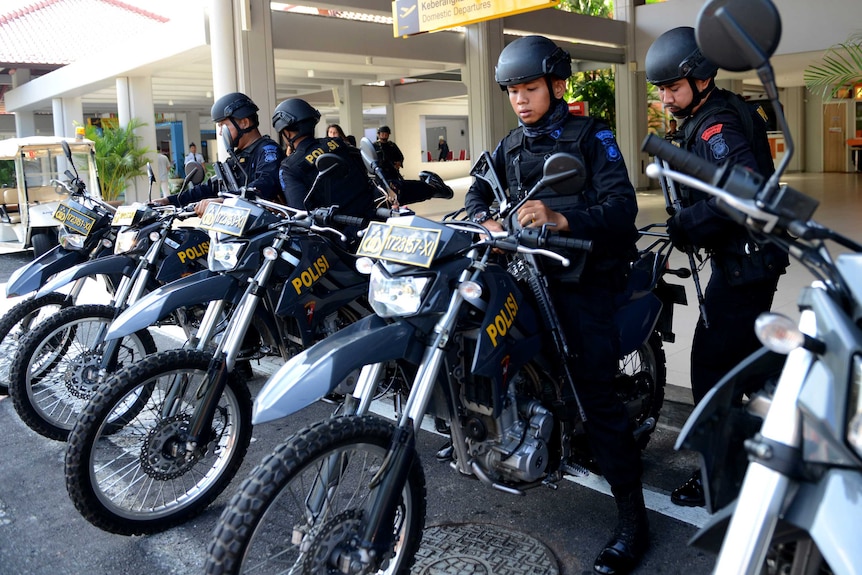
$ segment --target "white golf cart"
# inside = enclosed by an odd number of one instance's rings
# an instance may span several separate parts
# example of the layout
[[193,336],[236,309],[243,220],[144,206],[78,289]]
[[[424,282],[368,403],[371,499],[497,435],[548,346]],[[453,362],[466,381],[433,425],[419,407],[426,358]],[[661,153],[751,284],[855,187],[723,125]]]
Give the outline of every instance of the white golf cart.
[[58,205],[68,192],[56,182],[71,179],[64,173],[70,168],[61,143],[65,140],[71,149],[73,161],[79,175],[92,195],[101,197],[95,158],[94,144],[91,140],[48,136],[34,136],[0,140],[0,161],[5,160],[6,167],[14,165],[14,176],[8,175],[0,190],[0,252],[33,248],[35,258],[57,245],[57,230],[61,223],[53,217]]

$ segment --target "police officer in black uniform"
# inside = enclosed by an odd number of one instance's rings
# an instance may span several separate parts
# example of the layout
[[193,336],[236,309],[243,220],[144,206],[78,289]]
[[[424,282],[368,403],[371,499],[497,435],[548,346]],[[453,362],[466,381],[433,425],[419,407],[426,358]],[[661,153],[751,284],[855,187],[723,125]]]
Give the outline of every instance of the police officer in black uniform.
[[[225,165],[233,174],[239,185],[254,189],[257,196],[264,199],[283,203],[283,197],[278,179],[278,167],[285,155],[278,144],[267,135],[262,135],[259,130],[258,106],[245,94],[234,92],[221,97],[212,106],[211,113],[213,121],[217,123],[219,135],[223,129],[230,132],[230,143],[238,158],[239,165],[234,164],[233,159],[229,159]],[[218,189],[212,182],[206,181],[180,193],[153,202],[181,206],[197,202],[196,213],[202,215],[208,202],[203,200],[217,197]]]
[[[611,383],[617,372],[620,353],[618,331],[614,322],[615,298],[624,288],[630,261],[635,257],[637,202],[619,147],[610,128],[590,118],[571,115],[563,98],[571,68],[570,55],[543,36],[526,36],[507,45],[499,56],[495,76],[521,123],[498,144],[492,156],[495,173],[512,196],[520,196],[541,178],[544,161],[551,153],[564,152],[578,156],[587,168],[588,178],[584,189],[570,193],[542,192],[522,206],[517,215],[520,225],[533,228],[552,223],[558,232],[594,241],[594,248],[572,272],[562,268],[549,273],[550,290],[573,357],[569,358],[576,381],[576,390],[586,413],[589,444],[600,470],[610,484],[618,509],[618,522],[612,537],[595,560],[593,572],[604,575],[628,573],[638,565],[649,544],[649,530],[641,483],[642,463],[625,407],[614,392]],[[491,231],[503,229],[499,222],[489,219],[489,206],[493,199],[489,186],[477,179],[466,194],[466,208],[474,222],[481,222]]]
[[451,199],[454,195],[453,190],[435,173],[422,170],[419,174],[419,180],[405,180],[400,173],[404,158],[403,154],[397,145],[389,139],[391,132],[389,126],[383,125],[377,129],[377,140],[374,145],[384,175],[396,193],[399,204],[406,205],[423,201],[433,198]]
[[[711,255],[711,277],[704,293],[705,321],[702,316],[696,325],[691,354],[691,382],[694,401],[698,403],[731,368],[760,347],[753,328],[757,315],[770,309],[779,278],[789,263],[788,256],[770,244],[760,245],[751,238],[745,228],[736,224],[718,207],[716,198],[682,186],[680,192],[683,207],[668,222],[668,231],[675,246],[682,248],[705,248]],[[744,166],[767,177],[775,172],[766,132],[766,118],[764,112],[751,107],[737,94],[716,87],[714,80],[718,67],[703,56],[696,43],[694,28],[680,27],[664,32],[649,48],[645,61],[648,82],[657,86],[663,105],[674,116],[683,122],[675,140],[678,145],[700,157],[718,164],[728,163]],[[682,485],[672,492],[671,499],[676,505],[703,506],[705,501],[699,469]]]
[[[280,185],[289,206],[299,209],[337,205],[339,214],[366,218],[374,215],[374,190],[363,165],[359,150],[340,138],[314,138],[314,130],[321,117],[320,112],[302,99],[294,98],[281,102],[276,108],[272,117],[272,124],[286,148],[287,155],[280,165],[279,174]],[[307,205],[305,200],[318,174],[315,160],[324,153],[334,154],[344,159],[345,173],[323,179]],[[344,230],[348,232],[359,230]]]

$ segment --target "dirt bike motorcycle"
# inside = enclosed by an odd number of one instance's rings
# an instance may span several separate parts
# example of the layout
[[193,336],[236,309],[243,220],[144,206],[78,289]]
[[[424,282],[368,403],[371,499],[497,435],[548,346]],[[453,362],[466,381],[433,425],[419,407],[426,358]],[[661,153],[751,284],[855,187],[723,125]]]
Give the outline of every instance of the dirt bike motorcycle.
[[[158,353],[116,373],[89,403],[70,435],[65,465],[67,490],[79,512],[94,525],[106,531],[128,535],[159,532],[188,520],[204,510],[229,484],[243,460],[252,435],[252,400],[246,376],[238,374],[237,362],[275,355],[284,360],[372,312],[366,300],[368,277],[355,271],[354,256],[342,244],[347,238],[331,226],[363,228],[366,219],[339,214],[334,207],[303,211],[272,202],[235,197],[210,205],[200,224],[212,233],[208,270],[169,285],[140,300],[115,321],[107,337],[114,338],[139,331],[174,307],[209,302],[200,330],[187,348]],[[148,399],[137,413],[117,423],[114,416],[118,408],[144,394]],[[338,157],[328,153],[318,158],[319,182],[337,167]],[[226,325],[217,333],[213,324],[227,311]]]
[[[576,395],[567,362],[559,361],[568,351],[536,259],[542,256],[566,263],[568,259],[546,248],[590,250],[591,242],[555,235],[545,229],[510,229],[486,240],[492,233],[477,223],[458,221],[435,222],[415,216],[368,226],[358,253],[372,256],[359,264],[370,273],[369,298],[376,312],[293,358],[270,379],[255,401],[255,424],[278,419],[299,410],[309,395],[321,396],[356,369],[361,369],[354,392],[345,399],[345,416],[326,420],[300,431],[257,466],[222,514],[209,547],[206,573],[282,572],[303,573],[408,573],[421,540],[425,520],[426,486],[413,438],[427,414],[445,420],[450,425],[456,470],[504,493],[523,495],[530,488],[555,485],[566,475],[587,473],[575,458],[573,442],[582,426],[578,405],[563,400]],[[654,427],[664,386],[663,355],[653,335],[663,303],[649,290],[631,299],[635,306],[654,300],[650,321],[624,324],[640,334],[623,337],[635,346],[624,350],[642,360],[636,372],[621,372],[615,383],[631,411],[641,439]],[[385,362],[398,362],[411,377],[408,397],[395,423],[368,414],[375,379]],[[543,188],[566,183],[586,174],[575,156],[554,153],[545,163],[543,177],[523,202]],[[502,217],[515,213],[522,202],[508,205],[499,195]],[[496,261],[495,249],[508,254],[505,265]],[[480,168],[473,168],[476,177],[490,177]]]
[[[777,245],[812,273],[816,280],[798,296],[799,322],[773,313],[762,314],[753,327],[764,347],[737,366],[699,403],[682,430],[676,447],[700,451],[705,498],[714,517],[693,537],[692,544],[718,552],[714,572],[720,575],[747,575],[780,573],[855,574],[862,572],[862,551],[857,540],[862,524],[862,326],[862,245],[812,220],[818,201],[778,182],[793,153],[793,143],[779,100],[770,58],[780,40],[780,14],[770,0],[711,1],[703,7],[697,21],[697,39],[705,56],[723,68],[735,71],[756,69],[771,101],[788,146],[784,160],[770,179],[728,165],[718,168],[679,149],[649,138],[643,148],[667,161],[677,170],[648,167],[650,177],[667,177],[720,198],[728,213],[757,239]],[[829,252],[839,247],[837,258]]]
[[[174,223],[196,216],[192,209],[178,210],[172,206],[155,209],[142,204],[120,207],[113,217],[112,224],[119,227],[113,255],[92,260],[58,273],[38,291],[36,297],[43,297],[79,280],[97,275],[119,275],[121,279],[111,301],[107,305],[93,304],[72,306],[47,319],[21,339],[10,365],[9,390],[16,412],[31,429],[50,439],[65,440],[78,415],[106,375],[125,365],[138,362],[157,350],[152,335],[144,329],[112,342],[105,339],[107,328],[126,306],[163,284],[198,270],[203,266],[209,243],[209,235],[193,228],[174,227]],[[172,315],[164,324],[181,326],[188,333],[194,332],[196,319],[193,313]]]
[[[21,338],[44,319],[73,304],[85,286],[86,279],[79,280],[65,293],[53,293],[33,298],[35,292],[57,273],[89,260],[111,254],[115,237],[111,222],[115,208],[101,199],[100,194],[91,194],[77,172],[68,144],[63,140],[62,145],[70,169],[65,171],[66,181],[52,180],[56,187],[64,189],[69,196],[61,201],[53,217],[62,223],[57,231],[59,244],[14,272],[6,285],[6,297],[30,296],[11,307],[0,319],[0,394],[8,394],[8,379],[10,363]],[[114,291],[118,277],[103,276],[102,283],[109,292]]]

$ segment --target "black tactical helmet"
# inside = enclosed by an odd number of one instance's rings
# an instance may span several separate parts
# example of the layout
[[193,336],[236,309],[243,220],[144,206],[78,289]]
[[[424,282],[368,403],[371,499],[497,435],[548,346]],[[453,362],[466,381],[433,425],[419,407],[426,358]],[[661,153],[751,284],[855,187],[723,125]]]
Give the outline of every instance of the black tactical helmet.
[[645,60],[646,75],[648,82],[657,86],[668,84],[684,78],[690,78],[704,80],[711,78],[716,74],[718,67],[703,56],[696,43],[694,27],[678,27],[665,32],[655,40],[648,50]]
[[552,76],[562,79],[567,79],[572,75],[571,56],[548,38],[536,35],[519,38],[507,45],[500,54],[495,70],[495,80],[504,91],[509,86],[528,82],[546,76]]
[[314,128],[319,121],[321,116],[319,111],[314,108],[306,101],[298,98],[294,98],[283,101],[276,107],[272,117],[272,126],[279,133],[286,129],[292,131],[299,132],[300,136],[313,134]]
[[389,127],[385,125],[382,125],[384,126],[380,126],[377,130],[377,133],[384,133],[391,134],[391,131]]
[[220,122],[230,117],[238,119],[253,117],[259,109],[257,105],[246,95],[238,92],[234,92],[220,97],[213,105],[211,111],[212,118],[214,122]]

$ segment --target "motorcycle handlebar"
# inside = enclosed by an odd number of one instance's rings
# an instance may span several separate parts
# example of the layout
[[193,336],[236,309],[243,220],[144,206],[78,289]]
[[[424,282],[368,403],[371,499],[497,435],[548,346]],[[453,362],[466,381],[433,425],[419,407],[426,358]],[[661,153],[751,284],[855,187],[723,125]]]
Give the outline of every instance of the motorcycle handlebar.
[[713,182],[720,169],[717,166],[687,151],[680,148],[653,134],[649,134],[644,140],[641,147],[642,151],[665,160],[673,167],[681,172],[706,182]]
[[347,226],[364,227],[368,222],[364,219],[359,217],[344,215],[340,215],[336,214],[332,216],[332,222],[341,225]]
[[547,246],[556,248],[576,250],[591,252],[593,248],[593,242],[590,240],[583,240],[575,238],[568,238],[557,236],[547,237]]

